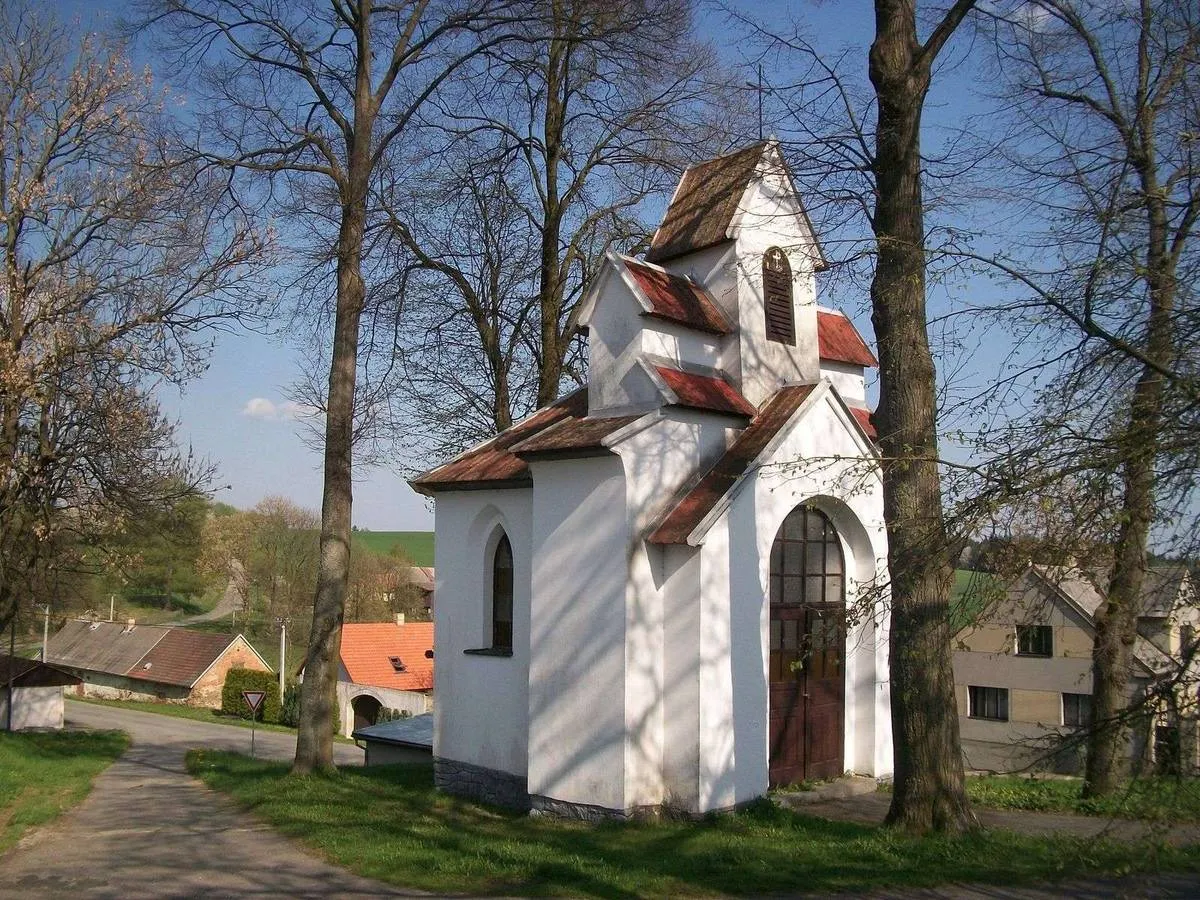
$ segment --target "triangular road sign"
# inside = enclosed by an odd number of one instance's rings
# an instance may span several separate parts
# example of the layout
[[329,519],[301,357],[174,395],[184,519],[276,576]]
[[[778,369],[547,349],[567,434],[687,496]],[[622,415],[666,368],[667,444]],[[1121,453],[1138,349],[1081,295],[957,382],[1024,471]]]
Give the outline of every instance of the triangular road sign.
[[256,713],[263,702],[266,695],[266,691],[251,691],[247,690],[242,692],[242,696],[244,700],[250,708],[252,713]]

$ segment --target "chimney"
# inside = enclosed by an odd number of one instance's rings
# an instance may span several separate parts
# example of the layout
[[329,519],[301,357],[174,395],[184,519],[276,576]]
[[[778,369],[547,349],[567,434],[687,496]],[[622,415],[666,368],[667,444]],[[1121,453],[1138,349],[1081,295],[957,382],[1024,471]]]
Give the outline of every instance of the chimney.
[[395,624],[398,626],[403,626],[405,623],[405,613],[396,613],[394,619],[395,617]]

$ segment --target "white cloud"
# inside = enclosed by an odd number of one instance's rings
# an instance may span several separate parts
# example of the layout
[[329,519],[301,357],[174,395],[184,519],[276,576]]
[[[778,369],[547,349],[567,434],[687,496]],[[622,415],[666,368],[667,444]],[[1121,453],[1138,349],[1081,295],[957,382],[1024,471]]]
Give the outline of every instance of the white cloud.
[[320,411],[317,407],[289,400],[285,402],[278,408],[278,412],[281,418],[292,419],[301,419],[310,418],[319,415]]
[[257,419],[270,420],[277,417],[277,409],[274,403],[268,399],[260,397],[255,397],[248,400],[242,411],[242,415]]

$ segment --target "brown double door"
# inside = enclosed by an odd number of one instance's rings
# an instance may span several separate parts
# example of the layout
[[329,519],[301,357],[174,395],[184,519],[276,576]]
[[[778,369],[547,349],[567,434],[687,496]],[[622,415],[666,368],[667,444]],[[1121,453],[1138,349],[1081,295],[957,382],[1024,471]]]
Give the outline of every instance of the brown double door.
[[804,605],[772,604],[770,610],[769,695],[769,780],[772,787],[808,780],[835,778],[843,774],[844,720],[844,603]]

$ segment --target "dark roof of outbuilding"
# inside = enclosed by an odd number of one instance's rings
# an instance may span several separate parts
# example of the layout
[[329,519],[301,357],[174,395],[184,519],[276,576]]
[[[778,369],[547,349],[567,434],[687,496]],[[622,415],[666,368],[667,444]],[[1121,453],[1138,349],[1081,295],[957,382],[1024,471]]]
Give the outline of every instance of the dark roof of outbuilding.
[[75,685],[81,683],[81,678],[36,660],[10,656],[0,653],[0,687],[6,686],[11,676],[15,687],[50,687]]
[[652,262],[660,262],[720,243],[728,239],[728,229],[767,145],[762,141],[738,151],[691,167],[686,171],[662,221],[654,235],[646,259]]
[[652,544],[684,544],[688,537],[747,470],[771,440],[787,423],[812,392],[816,385],[789,385],[778,390],[767,402],[721,458],[696,481],[687,485],[648,538]]
[[128,671],[128,677],[191,688],[236,639],[238,635],[191,631],[180,628],[171,628],[155,646]]

